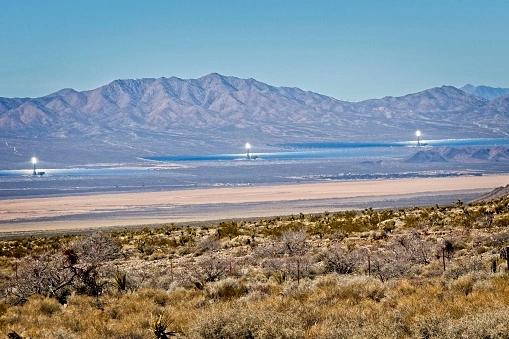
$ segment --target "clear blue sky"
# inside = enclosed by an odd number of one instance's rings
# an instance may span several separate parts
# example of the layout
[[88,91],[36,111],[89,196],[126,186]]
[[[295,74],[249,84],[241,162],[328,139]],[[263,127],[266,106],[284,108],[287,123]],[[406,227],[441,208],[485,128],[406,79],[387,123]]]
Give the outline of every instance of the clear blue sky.
[[170,77],[195,78],[214,72],[244,78],[253,78],[272,85],[296,87],[332,96],[338,99],[354,101],[385,96],[397,96],[447,84],[460,87],[467,83],[509,88],[509,1],[452,0],[302,1],[297,0],[215,1],[158,0],[146,1],[118,0],[55,1],[27,0],[0,0],[0,97],[33,97],[45,95],[63,88],[86,90],[96,88],[117,79]]

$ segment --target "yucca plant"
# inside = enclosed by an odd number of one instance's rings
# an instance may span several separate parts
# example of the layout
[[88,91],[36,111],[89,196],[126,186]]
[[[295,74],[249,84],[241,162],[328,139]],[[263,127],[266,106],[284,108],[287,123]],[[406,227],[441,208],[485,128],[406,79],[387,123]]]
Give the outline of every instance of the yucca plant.
[[122,292],[127,290],[127,281],[126,274],[125,272],[121,272],[117,270],[115,274],[115,276],[113,282],[112,281],[113,286],[115,286],[119,292]]
[[168,327],[174,322],[170,319],[170,317],[166,315],[160,314],[159,316],[154,319],[152,315],[151,316],[151,329],[156,339],[167,339],[177,334],[177,332],[171,331],[167,331]]

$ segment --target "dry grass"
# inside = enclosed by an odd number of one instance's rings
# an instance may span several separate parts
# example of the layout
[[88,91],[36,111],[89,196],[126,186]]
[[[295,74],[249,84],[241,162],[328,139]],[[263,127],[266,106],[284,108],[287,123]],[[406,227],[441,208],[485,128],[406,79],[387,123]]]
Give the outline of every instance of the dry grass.
[[[261,220],[224,222],[217,226],[183,227],[168,225],[157,228],[81,237],[34,238],[1,242],[0,279],[4,301],[0,306],[0,337],[17,334],[24,338],[159,338],[171,337],[209,338],[509,338],[509,326],[505,316],[509,310],[509,273],[503,251],[509,244],[509,197],[467,206],[459,202],[449,207],[412,208],[396,211],[367,210],[292,216]],[[64,297],[51,286],[56,282],[67,283]],[[40,269],[44,263],[51,263],[52,270]],[[33,263],[41,274],[34,277]]]

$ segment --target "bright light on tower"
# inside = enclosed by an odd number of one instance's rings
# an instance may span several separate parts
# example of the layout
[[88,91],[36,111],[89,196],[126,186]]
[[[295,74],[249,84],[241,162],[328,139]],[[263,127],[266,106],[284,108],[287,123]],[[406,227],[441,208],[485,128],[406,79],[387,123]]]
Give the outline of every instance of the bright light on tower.
[[36,167],[37,159],[36,157],[32,157],[32,160],[31,158],[33,165],[33,175],[34,175],[38,174],[36,172]]
[[246,146],[247,152],[247,159],[250,159],[251,158],[250,154],[250,150],[251,146],[250,143],[246,143],[245,148]]
[[418,130],[416,131],[417,141],[417,146],[420,146],[420,138],[421,134],[420,130]]

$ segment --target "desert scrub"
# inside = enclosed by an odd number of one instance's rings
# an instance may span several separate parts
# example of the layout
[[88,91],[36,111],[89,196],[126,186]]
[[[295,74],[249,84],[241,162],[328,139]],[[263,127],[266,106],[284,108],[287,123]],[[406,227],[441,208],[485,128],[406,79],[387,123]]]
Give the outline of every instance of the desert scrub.
[[61,252],[49,253],[27,257],[22,261],[13,276],[6,283],[4,292],[8,303],[16,305],[26,302],[30,296],[37,295],[56,298],[63,304],[73,292],[98,296],[104,291],[108,282],[104,268],[110,262],[118,257],[120,252],[120,246],[117,241],[109,236],[97,233],[90,236],[78,239],[69,244],[68,248]]
[[15,258],[19,259],[28,256],[42,253],[54,250],[59,250],[64,247],[70,242],[76,238],[76,236],[64,235],[65,236],[41,237],[33,237],[20,239],[4,240],[0,240],[0,256],[10,258]]
[[[89,236],[17,239],[4,242],[3,249],[27,251],[19,260],[9,253],[0,260],[0,287],[3,296],[17,306],[3,304],[0,308],[0,338],[16,331],[22,337],[47,338],[145,338],[154,335],[154,323],[163,313],[171,319],[170,327],[161,328],[162,333],[175,332],[182,337],[324,338],[427,337],[460,337],[464,332],[470,337],[509,337],[502,317],[509,304],[509,281],[504,250],[509,244],[508,228],[501,220],[508,218],[508,197],[499,200],[475,204],[402,209],[397,212],[371,209],[274,218],[254,221],[234,221],[221,224],[222,235],[210,224],[194,227],[172,225]],[[141,252],[138,246],[143,243],[154,251],[151,255]],[[415,218],[416,227],[406,227],[405,222]],[[71,282],[65,288],[54,289],[67,281]],[[468,219],[471,225],[466,227],[459,221]],[[496,260],[497,270],[491,269]]]
[[224,237],[231,239],[241,234],[241,230],[237,222],[235,221],[230,221],[228,222],[222,222],[218,225],[217,230],[217,234],[219,239],[226,238]]
[[226,301],[239,298],[247,294],[248,290],[244,283],[236,279],[231,278],[227,278],[214,283],[207,284],[205,289],[207,297],[214,300]]
[[226,303],[211,307],[207,312],[200,312],[191,323],[188,333],[189,338],[205,338],[209,339],[242,338],[305,338],[301,322],[295,315],[288,312],[278,312],[261,308],[246,307],[247,305],[232,303]]
[[332,273],[332,272],[340,274],[351,274],[355,271],[358,260],[356,256],[342,248],[339,244],[333,244],[332,246],[323,250],[319,257],[323,264],[323,268],[325,273]]

